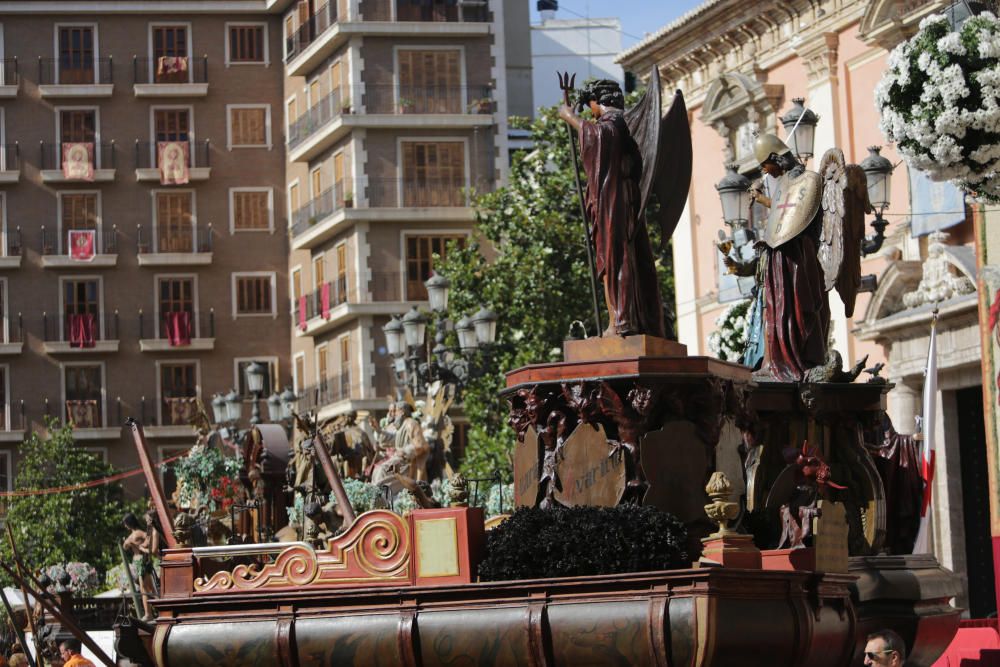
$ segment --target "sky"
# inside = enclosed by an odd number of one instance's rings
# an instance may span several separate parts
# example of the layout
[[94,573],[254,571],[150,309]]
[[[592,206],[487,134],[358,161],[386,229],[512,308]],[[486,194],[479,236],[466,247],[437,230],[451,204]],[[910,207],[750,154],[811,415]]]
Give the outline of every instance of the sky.
[[[641,41],[646,35],[654,33],[665,25],[698,5],[702,4],[703,0],[559,0],[559,8],[556,18],[567,19],[590,17],[595,18],[619,18],[622,26],[622,48],[626,49]],[[540,23],[535,0],[527,0],[531,9],[531,24]]]

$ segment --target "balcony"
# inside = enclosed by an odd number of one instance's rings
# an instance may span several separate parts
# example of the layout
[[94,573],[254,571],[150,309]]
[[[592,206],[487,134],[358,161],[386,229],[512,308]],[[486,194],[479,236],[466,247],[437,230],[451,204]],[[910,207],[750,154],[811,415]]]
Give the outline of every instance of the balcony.
[[163,73],[159,58],[138,57],[133,56],[133,87],[135,97],[206,97],[208,92],[208,69],[207,56],[187,58],[188,71]]
[[116,225],[106,230],[97,230],[95,236],[95,245],[93,258],[89,260],[76,259],[72,257],[68,245],[68,231],[64,230],[62,235],[55,229],[50,230],[43,225],[41,229],[41,242],[40,247],[42,258],[42,267],[47,268],[61,269],[70,268],[103,268],[115,266],[117,262],[118,242],[118,234]]
[[42,314],[42,329],[43,351],[49,354],[80,354],[108,352],[117,352],[119,347],[119,316],[116,310],[114,313],[84,314],[72,316],[68,314]]
[[360,8],[360,17],[338,16],[338,2],[332,0],[318,9],[286,42],[285,50],[286,76],[303,76],[315,69],[330,55],[355,35],[392,36],[428,36],[439,37],[487,36],[490,30],[488,7],[485,0],[465,0],[460,3],[416,3],[411,0],[362,0]]
[[[40,142],[40,164],[42,181],[49,183],[86,183],[91,181],[65,177],[62,165],[63,142]],[[115,141],[94,144],[94,175],[93,182],[110,182],[115,180],[117,154]]]
[[138,265],[143,266],[194,266],[212,264],[212,225],[202,228],[192,225],[190,229],[159,227],[154,224],[144,229],[142,225],[137,225],[137,245]]
[[[440,124],[441,117],[456,116],[459,118],[447,118],[447,124],[463,126],[476,125],[492,125],[494,106],[491,86],[446,86],[420,87],[397,85],[370,85],[365,86],[365,115],[380,114],[402,117],[407,125],[424,126],[428,124]],[[395,126],[402,126],[399,121],[395,121]]]
[[110,97],[113,92],[113,62],[111,56],[85,61],[78,61],[68,58],[38,58],[38,86],[41,98]]
[[290,161],[307,161],[318,155],[348,133],[361,117],[350,115],[351,105],[350,89],[345,90],[335,90],[314,104],[294,122],[289,125],[287,141]]
[[190,332],[186,335],[177,332],[177,325],[183,326],[183,322],[179,323],[175,320],[176,314],[159,313],[158,317],[151,313],[145,313],[140,309],[137,318],[137,326],[140,348],[144,352],[176,352],[209,351],[214,349],[215,333],[215,308],[186,315],[194,318],[190,319]]
[[399,272],[372,272],[364,290],[360,292],[354,282],[345,276],[343,280],[329,281],[329,307],[324,309],[322,301],[322,290],[316,290],[293,304],[293,325],[297,336],[317,336],[339,327],[346,321],[360,315],[394,315],[404,309],[404,275]]
[[298,410],[301,414],[307,411],[317,410],[334,403],[352,398],[352,394],[359,395],[360,391],[352,392],[351,378],[349,373],[343,373],[330,378],[317,384],[304,388],[298,401]]
[[139,399],[140,422],[144,425],[146,435],[151,438],[157,438],[190,437],[193,431],[191,421],[197,413],[198,396],[177,396],[163,397],[158,401],[154,398],[144,396]]
[[18,61],[15,56],[14,58],[8,58],[0,59],[0,98],[9,98],[16,97],[19,86],[19,70]]
[[346,216],[338,214],[348,208],[352,208],[354,195],[349,186],[343,183],[337,183],[292,213],[291,233],[294,244],[308,243],[308,248],[329,238],[344,220]]
[[20,173],[20,153],[18,141],[11,144],[0,144],[0,184],[11,183],[15,183],[19,181]]
[[[161,178],[159,168],[157,146],[156,142],[136,140],[134,152],[136,177],[137,181],[152,181],[159,182]],[[189,141],[189,181],[202,181],[210,178],[210,139]]]
[[434,208],[453,209],[471,206],[472,194],[491,191],[493,186],[492,182],[481,180],[470,182],[451,179],[406,178],[399,179],[368,179],[366,192],[369,208]]
[[0,330],[0,356],[18,355],[23,351],[24,331],[24,319],[22,314],[18,313],[15,317],[3,317],[3,326]]
[[14,229],[6,231],[3,246],[2,246],[5,251],[0,257],[0,270],[9,269],[15,269],[20,267],[23,252],[22,247],[22,234],[20,226]]

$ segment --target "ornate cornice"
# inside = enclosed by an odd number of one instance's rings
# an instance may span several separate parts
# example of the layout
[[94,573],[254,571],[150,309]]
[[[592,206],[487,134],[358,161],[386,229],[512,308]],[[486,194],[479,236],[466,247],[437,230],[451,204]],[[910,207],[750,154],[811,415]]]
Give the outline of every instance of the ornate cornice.
[[810,86],[832,79],[836,79],[839,39],[838,32],[825,32],[817,35],[807,42],[801,43],[794,50],[803,61],[806,68],[808,82]]

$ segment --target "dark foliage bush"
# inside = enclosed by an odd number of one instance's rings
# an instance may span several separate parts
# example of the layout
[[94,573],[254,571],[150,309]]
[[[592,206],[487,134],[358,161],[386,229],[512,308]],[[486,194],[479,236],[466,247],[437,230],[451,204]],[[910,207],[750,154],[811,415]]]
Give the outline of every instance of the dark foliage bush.
[[583,507],[547,509],[531,508],[518,509],[505,521],[488,533],[486,557],[479,567],[480,581],[489,581],[611,574],[683,568],[691,566],[684,548],[687,536],[684,525],[674,517],[651,507],[623,505],[615,507]]

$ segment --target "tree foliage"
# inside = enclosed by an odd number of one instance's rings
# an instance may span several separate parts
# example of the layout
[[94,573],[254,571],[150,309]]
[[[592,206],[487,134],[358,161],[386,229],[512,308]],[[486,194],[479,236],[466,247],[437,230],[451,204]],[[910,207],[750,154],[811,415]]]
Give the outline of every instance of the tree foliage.
[[[11,498],[6,519],[13,529],[20,556],[30,569],[77,561],[89,563],[102,572],[121,560],[116,546],[125,535],[121,520],[127,511],[142,510],[127,502],[120,481],[99,486],[59,493]],[[69,486],[115,474],[114,468],[75,444],[71,426],[60,426],[53,420],[48,423],[48,438],[33,432],[21,447],[21,459],[15,480],[15,490],[31,490]],[[0,543],[0,557],[10,564],[10,546],[5,537]]]
[[[463,248],[451,247],[437,269],[451,281],[449,308],[452,322],[486,304],[498,312],[497,345],[490,358],[479,360],[492,370],[471,382],[463,394],[464,410],[471,424],[463,470],[470,477],[487,477],[498,469],[509,479],[514,432],[507,424],[507,404],[496,396],[505,387],[504,372],[529,364],[561,361],[563,340],[567,338],[572,322],[580,320],[592,336],[595,330],[585,236],[566,127],[553,108],[540,109],[536,120],[511,118],[512,127],[530,130],[534,149],[514,155],[508,186],[476,197],[477,219],[473,242]],[[669,251],[658,262],[664,302],[673,305],[673,279]],[[599,285],[599,300],[603,327],[608,323],[603,294]]]

